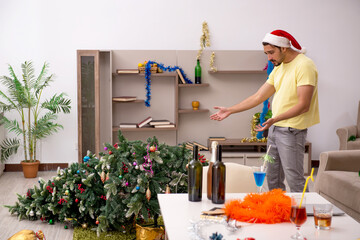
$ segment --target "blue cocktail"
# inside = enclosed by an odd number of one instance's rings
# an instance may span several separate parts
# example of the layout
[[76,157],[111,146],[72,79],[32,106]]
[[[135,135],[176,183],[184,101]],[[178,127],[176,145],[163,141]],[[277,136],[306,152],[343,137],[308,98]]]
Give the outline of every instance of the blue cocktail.
[[263,185],[266,174],[266,172],[263,172],[257,171],[252,174],[254,174],[255,182],[258,187],[262,187],[262,185]]
[[262,167],[253,167],[253,172],[256,186],[258,187],[258,193],[261,193],[261,191],[266,175],[266,170],[264,166],[260,166]]

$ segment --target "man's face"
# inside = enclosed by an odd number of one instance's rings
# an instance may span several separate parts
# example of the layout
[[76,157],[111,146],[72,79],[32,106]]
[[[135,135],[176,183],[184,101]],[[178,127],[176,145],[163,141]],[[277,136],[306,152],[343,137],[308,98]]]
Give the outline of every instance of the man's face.
[[277,66],[279,65],[283,62],[285,57],[285,53],[281,50],[282,49],[271,45],[265,45],[264,48],[264,52],[267,56],[269,61],[270,61],[275,65],[273,66]]

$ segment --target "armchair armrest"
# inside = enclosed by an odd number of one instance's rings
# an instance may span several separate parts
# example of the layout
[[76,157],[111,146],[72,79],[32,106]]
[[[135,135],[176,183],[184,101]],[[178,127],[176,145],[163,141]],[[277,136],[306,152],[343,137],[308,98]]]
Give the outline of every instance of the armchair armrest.
[[349,137],[353,135],[356,136],[357,134],[357,126],[353,125],[354,126],[350,126],[339,128],[336,131],[336,132],[339,138],[340,145],[339,150],[347,150],[347,144]]
[[319,183],[321,179],[321,175],[326,171],[343,171],[358,172],[360,169],[360,150],[345,150],[343,151],[334,151],[324,152],[320,154],[320,164],[317,175],[315,185],[315,191],[319,193]]

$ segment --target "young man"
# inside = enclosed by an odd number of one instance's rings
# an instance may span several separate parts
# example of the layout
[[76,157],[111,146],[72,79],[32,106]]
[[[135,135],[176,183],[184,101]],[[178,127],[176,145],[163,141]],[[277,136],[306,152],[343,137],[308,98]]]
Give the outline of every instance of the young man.
[[269,130],[267,146],[272,145],[269,153],[276,161],[272,164],[268,164],[267,175],[268,186],[270,190],[277,188],[285,189],[284,181],[286,177],[291,192],[302,192],[304,187],[305,182],[303,166],[307,128],[320,122],[319,118],[318,99],[318,75],[316,67],[312,60],[304,55],[304,50],[292,35],[282,30],[277,30],[266,34],[263,43],[264,52],[268,58],[275,66],[267,81],[260,88],[256,93],[237,104],[231,107],[214,107],[218,112],[210,116],[210,119],[220,121],[232,114],[244,111],[252,108],[258,105],[273,95],[272,108],[273,116],[264,123],[263,126],[257,126],[256,130],[259,131]]

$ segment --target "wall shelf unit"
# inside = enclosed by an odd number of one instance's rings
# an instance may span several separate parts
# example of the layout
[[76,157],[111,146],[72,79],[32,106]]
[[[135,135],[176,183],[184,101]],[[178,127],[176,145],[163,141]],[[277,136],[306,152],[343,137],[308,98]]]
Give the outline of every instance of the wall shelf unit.
[[209,83],[203,83],[199,84],[180,84],[178,85],[180,89],[181,88],[185,88],[200,87],[208,87],[209,85]]
[[[255,111],[261,111],[261,108],[242,113],[241,117],[235,117],[227,119],[226,124],[210,120],[209,116],[213,111],[213,106],[230,106],[257,89],[266,81],[266,71],[262,70],[268,61],[262,50],[233,50],[215,51],[217,72],[212,72],[207,60],[210,59],[212,51],[204,51],[202,57],[202,84],[182,84],[176,72],[151,73],[151,107],[145,107],[146,89],[145,74],[137,71],[138,63],[150,60],[169,66],[180,66],[189,79],[193,80],[197,54],[197,50],[111,50],[107,51],[93,50],[79,50],[78,55],[78,87],[82,87],[78,94],[79,116],[79,162],[88,149],[96,153],[103,148],[103,144],[107,142],[114,144],[117,140],[117,133],[120,129],[128,140],[145,140],[150,137],[156,136],[160,142],[172,145],[188,141],[195,141],[205,145],[209,136],[224,136],[228,138],[234,138],[249,137],[249,123]],[[155,120],[167,120],[174,124],[174,128],[119,128],[120,123],[138,123],[150,116]],[[113,98],[122,96],[136,96],[136,101],[114,101]],[[93,75],[86,75],[84,64],[90,62],[94,62],[94,68],[89,69]],[[192,101],[200,101],[201,110],[193,110],[191,106]],[[85,106],[92,106],[89,112]],[[90,90],[94,93],[87,97]],[[88,85],[89,80],[94,85]],[[116,70],[123,70],[119,74]]]
[[265,74],[268,73],[264,70],[219,70],[215,72],[216,71],[213,71],[209,70],[208,73],[211,74],[258,74],[260,73]]
[[130,101],[122,101],[112,100],[114,104],[115,103],[124,103],[122,104],[126,103],[124,104],[135,103],[143,103],[146,101],[143,99],[136,99],[138,100]]
[[116,131],[121,130],[123,132],[147,132],[164,131],[176,131],[177,129],[177,127],[169,128],[146,128],[148,127],[142,128],[125,128],[113,127],[113,132],[118,132]]
[[194,113],[200,113],[209,112],[209,109],[200,109],[196,110],[190,109],[179,109],[179,114]]

